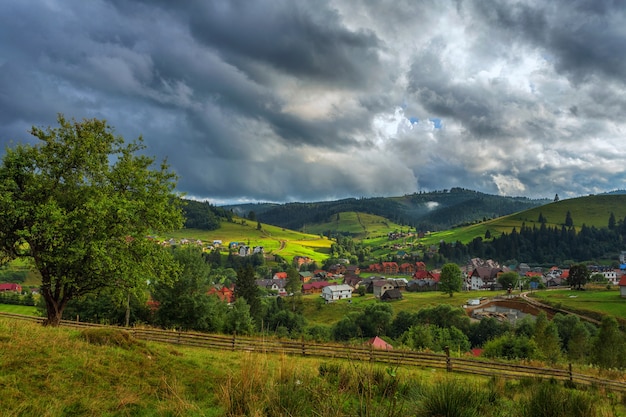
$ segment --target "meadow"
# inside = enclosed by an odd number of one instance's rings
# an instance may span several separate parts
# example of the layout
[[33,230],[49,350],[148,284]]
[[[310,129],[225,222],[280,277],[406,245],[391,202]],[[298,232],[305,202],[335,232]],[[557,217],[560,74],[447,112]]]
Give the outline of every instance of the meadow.
[[567,212],[569,211],[575,228],[579,231],[583,224],[589,227],[603,228],[608,226],[608,222],[611,212],[615,217],[616,221],[623,220],[626,216],[626,195],[596,195],[562,200],[514,214],[484,221],[469,225],[431,233],[418,242],[426,245],[437,244],[441,240],[452,242],[459,241],[466,244],[476,237],[484,237],[487,231],[494,237],[498,236],[503,233],[510,233],[514,227],[519,231],[523,225],[539,228],[541,225],[538,220],[541,215],[545,220],[546,226],[559,228],[564,224]]
[[539,301],[547,303],[558,308],[569,309],[582,312],[590,312],[610,315],[619,318],[626,318],[626,298],[621,298],[620,295],[619,287],[615,286],[609,289],[597,286],[595,289],[589,289],[582,291],[567,289],[540,291],[535,292],[531,295]]
[[446,373],[445,370],[354,361],[192,348],[140,341],[121,330],[49,328],[17,320],[0,318],[0,386],[2,390],[2,406],[0,416],[227,416],[403,416],[407,415],[442,416],[526,417],[544,415],[560,417],[585,417],[618,416],[626,411],[624,395],[608,393],[598,388],[571,387],[555,381],[543,382],[530,378],[512,380]]
[[200,240],[207,245],[216,240],[222,240],[221,250],[227,251],[229,242],[241,242],[251,247],[262,246],[266,254],[278,255],[285,259],[290,260],[296,255],[307,256],[321,264],[328,255],[332,241],[319,235],[302,233],[266,224],[261,224],[261,229],[257,229],[257,223],[243,219],[237,219],[233,222],[222,221],[220,229],[212,231],[193,229],[183,229],[171,232],[160,238],[165,239],[173,238],[178,240],[184,238],[192,240]]

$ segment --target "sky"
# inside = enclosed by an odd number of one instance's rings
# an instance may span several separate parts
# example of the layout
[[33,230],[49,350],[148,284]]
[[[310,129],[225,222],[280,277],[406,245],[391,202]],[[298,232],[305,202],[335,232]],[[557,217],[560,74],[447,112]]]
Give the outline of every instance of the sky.
[[0,0],[0,155],[14,143],[35,143],[29,128],[55,126],[58,112],[75,119],[103,118],[129,142],[142,135],[149,153],[159,161],[166,159],[179,178],[177,190],[189,197],[215,203],[317,201],[354,197],[394,196],[460,187],[492,194],[536,198],[571,197],[626,188],[626,5],[618,0],[255,0],[89,0]]

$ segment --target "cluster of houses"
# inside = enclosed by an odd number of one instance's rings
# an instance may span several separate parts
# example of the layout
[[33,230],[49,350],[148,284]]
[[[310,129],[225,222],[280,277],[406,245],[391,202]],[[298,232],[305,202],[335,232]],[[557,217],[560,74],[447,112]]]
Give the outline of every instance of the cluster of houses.
[[[407,263],[381,262],[369,266],[365,271],[374,274],[365,279],[360,276],[361,270],[358,266],[341,264],[331,265],[327,271],[319,270],[312,272],[304,271],[299,273],[302,284],[302,294],[318,294],[327,302],[350,299],[355,291],[371,293],[378,299],[385,301],[401,300],[404,291],[430,291],[437,290],[441,272],[428,270],[424,262]],[[465,290],[502,290],[501,286],[498,282],[499,275],[512,270],[531,283],[531,289],[542,285],[548,287],[567,285],[569,270],[554,267],[545,272],[540,268],[531,268],[526,264],[522,263],[513,268],[502,266],[493,261],[476,258],[468,261],[463,271]],[[623,268],[615,269],[604,267],[590,267],[590,272],[594,274],[601,273],[612,285],[619,285],[622,297],[626,297],[626,263]],[[278,272],[270,279],[256,280],[257,285],[280,296],[288,295],[285,289],[287,272]],[[232,290],[221,293],[217,290],[212,290],[224,299],[232,299]],[[309,260],[305,257],[298,257],[298,262],[304,264]],[[407,278],[386,278],[385,275],[390,276],[407,275]]]

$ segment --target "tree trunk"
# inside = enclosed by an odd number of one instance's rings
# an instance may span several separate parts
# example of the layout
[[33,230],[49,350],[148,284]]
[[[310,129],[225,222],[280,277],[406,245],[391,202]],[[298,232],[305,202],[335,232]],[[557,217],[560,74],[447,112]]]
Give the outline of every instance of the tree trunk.
[[44,326],[59,326],[61,322],[63,310],[67,302],[57,302],[49,291],[43,291],[42,295],[45,301],[47,313],[47,319],[43,321]]

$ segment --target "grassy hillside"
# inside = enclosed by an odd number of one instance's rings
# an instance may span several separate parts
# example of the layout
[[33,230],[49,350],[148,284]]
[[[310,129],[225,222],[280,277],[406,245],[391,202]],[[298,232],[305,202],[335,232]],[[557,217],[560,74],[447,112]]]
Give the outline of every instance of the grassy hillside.
[[546,225],[552,227],[560,227],[564,224],[567,212],[570,212],[574,225],[578,229],[584,224],[589,227],[594,226],[598,228],[607,227],[610,214],[613,213],[617,221],[623,220],[626,216],[626,195],[620,194],[589,196],[562,200],[506,216],[463,227],[433,233],[421,241],[426,244],[435,244],[442,240],[449,242],[459,241],[466,243],[477,237],[484,237],[488,230],[492,236],[497,236],[503,232],[510,233],[514,227],[519,231],[523,223],[531,227],[535,225],[538,229],[541,225],[538,220],[541,214],[546,221]]
[[261,229],[257,229],[257,222],[235,218],[235,222],[222,221],[220,229],[211,231],[192,229],[183,229],[170,233],[166,238],[172,237],[176,239],[184,238],[201,240],[207,243],[211,243],[215,240],[222,240],[224,248],[230,242],[243,242],[250,246],[263,246],[266,254],[275,254],[289,260],[296,255],[307,256],[319,262],[323,261],[327,256],[332,241],[317,235],[297,232],[272,225],[262,224]]
[[555,381],[541,384],[530,378],[518,381],[467,375],[451,375],[442,370],[379,364],[245,352],[230,352],[141,342],[115,329],[89,329],[78,331],[65,328],[45,328],[38,325],[9,319],[0,319],[0,386],[2,390],[1,416],[289,416],[335,416],[466,415],[527,417],[539,415],[535,410],[542,409],[543,415],[566,416],[602,416],[621,415],[624,411],[624,400],[621,394],[606,395],[603,390],[570,389]]
[[371,214],[356,212],[342,212],[330,216],[329,220],[325,222],[306,225],[304,229],[309,233],[324,234],[328,232],[335,234],[347,235],[351,236],[355,239],[367,239],[377,237],[386,237],[389,232],[399,231],[402,229],[406,230],[408,226],[402,226],[391,221],[381,216]]

